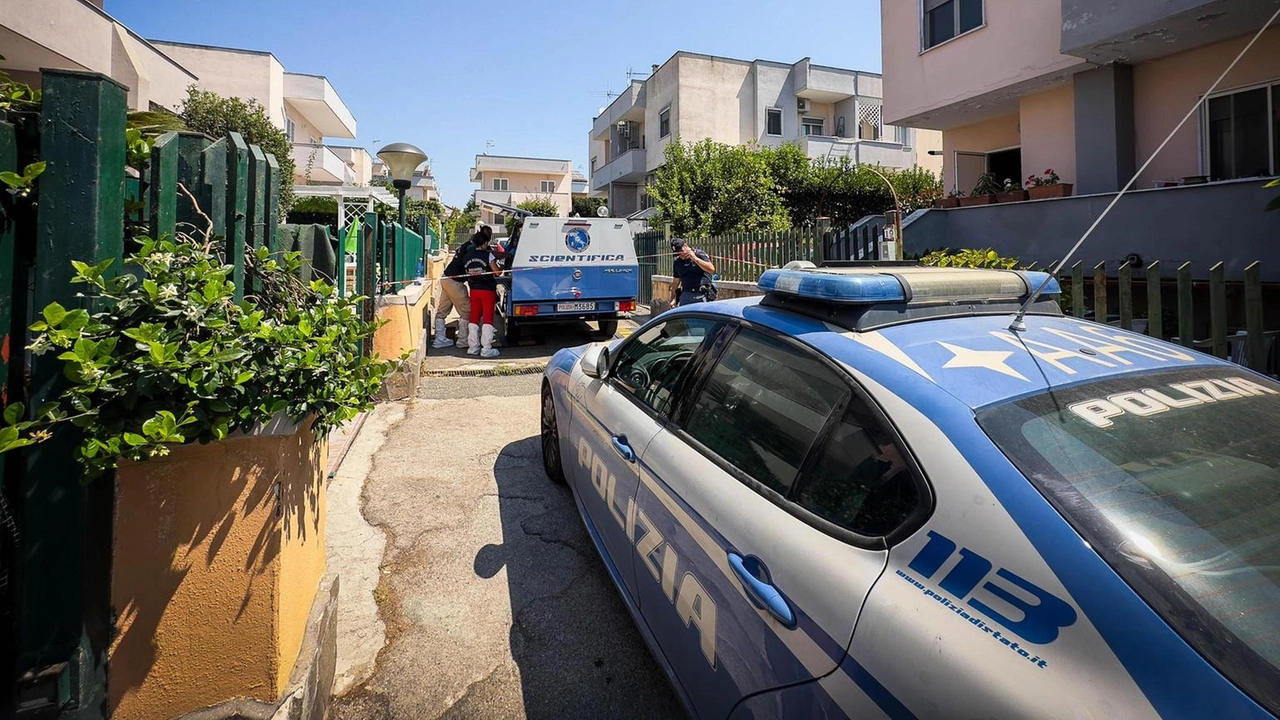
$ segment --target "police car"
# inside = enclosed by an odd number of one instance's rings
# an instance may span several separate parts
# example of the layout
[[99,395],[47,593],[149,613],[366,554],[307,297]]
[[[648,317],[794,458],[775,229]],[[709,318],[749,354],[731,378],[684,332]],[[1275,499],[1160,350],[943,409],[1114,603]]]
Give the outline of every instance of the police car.
[[[547,475],[569,484],[587,528],[637,625],[692,715],[701,718],[850,717],[1027,718],[1268,717],[1280,709],[1280,384],[1235,365],[1130,332],[1061,315],[1056,281],[1041,273],[908,267],[806,267],[765,271],[759,297],[695,305],[659,315],[623,341],[562,350],[547,367],[542,393],[542,449]],[[1023,303],[1030,305],[1022,323],[1011,322]]]

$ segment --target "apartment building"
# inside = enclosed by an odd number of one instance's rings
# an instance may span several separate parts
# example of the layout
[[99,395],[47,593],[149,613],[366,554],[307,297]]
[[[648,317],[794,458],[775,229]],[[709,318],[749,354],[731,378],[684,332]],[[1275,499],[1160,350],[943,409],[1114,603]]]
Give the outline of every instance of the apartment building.
[[285,131],[293,145],[296,184],[340,185],[368,185],[372,160],[363,148],[327,144],[326,138],[353,140],[357,133],[357,121],[326,77],[288,71],[272,53],[158,40],[151,40],[151,44],[199,76],[196,86],[223,96],[257,100],[274,124]]
[[187,86],[200,79],[191,71],[103,11],[103,0],[0,0],[0,66],[15,79],[39,88],[41,68],[89,71],[109,76],[128,88],[127,101],[130,110],[147,110],[157,107],[173,108],[185,98]]
[[[422,201],[433,200],[439,200],[440,196],[437,183],[434,177],[430,160],[414,172],[411,186],[406,192],[406,197]],[[380,159],[374,158],[372,165],[372,178],[377,179],[382,179],[389,183],[388,171]]]
[[[934,243],[956,246],[960,235],[983,235],[982,245],[994,244],[1036,260],[1052,259],[1068,247],[1103,207],[1086,197],[1120,191],[1280,5],[1278,0],[1107,0],[881,0],[885,122],[941,130],[946,187],[970,192],[983,171],[1016,181],[1052,168],[1081,198],[932,212],[916,233]],[[1137,194],[1122,200],[1081,259],[1118,265],[1121,260],[1195,260],[1202,268],[1226,258],[1229,272],[1242,270],[1240,263],[1270,259],[1270,272],[1280,279],[1280,253],[1262,250],[1278,233],[1280,218],[1260,211],[1270,193],[1256,179],[1280,173],[1280,28],[1269,29],[1136,181]]]
[[654,70],[647,79],[632,81],[629,87],[595,118],[589,138],[591,163],[590,178],[592,194],[606,196],[615,216],[626,216],[649,205],[645,187],[662,162],[665,145],[677,137],[686,142],[709,138],[720,143],[776,146],[789,142],[799,145],[810,157],[848,157],[855,161],[897,169],[919,165],[939,171],[940,159],[927,153],[940,147],[939,133],[885,124],[881,101],[881,78],[879,74],[815,65],[807,58],[791,64],[763,60],[745,61],[680,51]]
[[573,169],[569,160],[500,156],[482,154],[475,157],[475,164],[470,171],[470,181],[480,185],[473,198],[480,207],[480,222],[492,226],[496,234],[503,234],[503,211],[485,202],[511,207],[530,199],[548,199],[557,206],[562,216],[569,216],[572,205]]

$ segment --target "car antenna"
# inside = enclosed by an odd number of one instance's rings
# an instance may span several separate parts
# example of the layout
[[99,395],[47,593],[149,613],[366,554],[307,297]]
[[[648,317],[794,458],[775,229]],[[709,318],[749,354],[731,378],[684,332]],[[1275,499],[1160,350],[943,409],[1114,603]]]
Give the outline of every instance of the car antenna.
[[1020,307],[1008,328],[1012,332],[1025,331],[1024,317],[1029,308],[1037,299],[1049,282],[1059,274],[1069,261],[1124,195],[1130,190],[1137,179],[1148,167],[1205,101],[1209,95],[1213,93],[1231,71],[1271,25],[1280,15],[1279,8],[1258,31],[1204,94],[1200,96],[1183,118],[1141,167],[1134,174],[1059,263],[1052,267],[1045,278]]

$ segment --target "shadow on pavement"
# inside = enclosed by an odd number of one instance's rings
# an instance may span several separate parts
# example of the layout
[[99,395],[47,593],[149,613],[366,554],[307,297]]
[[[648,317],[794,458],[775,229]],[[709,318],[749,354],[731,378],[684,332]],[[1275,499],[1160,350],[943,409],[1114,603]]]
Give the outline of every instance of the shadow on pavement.
[[[474,560],[476,574],[488,579],[506,570],[513,620],[510,634],[511,654],[519,667],[526,718],[676,718],[683,713],[666,679],[646,647],[583,526],[569,488],[552,483],[544,473],[538,436],[509,443],[500,453],[494,465],[500,508],[503,544],[483,546]],[[450,715],[466,718],[468,709],[459,704]]]

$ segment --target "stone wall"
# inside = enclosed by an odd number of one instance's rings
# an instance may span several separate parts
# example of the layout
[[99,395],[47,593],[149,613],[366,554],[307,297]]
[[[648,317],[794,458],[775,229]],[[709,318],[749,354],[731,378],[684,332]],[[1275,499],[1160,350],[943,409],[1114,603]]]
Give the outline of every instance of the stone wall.
[[[651,314],[656,315],[669,309],[670,288],[672,280],[672,276],[654,275],[652,279],[652,300],[650,304]],[[763,295],[755,283],[730,281],[716,281],[717,295],[718,300]]]

